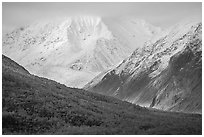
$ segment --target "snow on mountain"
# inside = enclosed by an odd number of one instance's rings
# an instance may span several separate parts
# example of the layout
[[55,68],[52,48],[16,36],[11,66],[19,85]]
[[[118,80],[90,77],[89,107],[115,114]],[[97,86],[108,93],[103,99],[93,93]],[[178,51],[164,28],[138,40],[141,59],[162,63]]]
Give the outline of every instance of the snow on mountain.
[[[82,87],[97,75],[103,71],[109,69],[120,62],[125,58],[139,45],[147,41],[151,40],[154,34],[149,31],[155,28],[155,32],[159,31],[158,28],[139,20],[133,22],[130,20],[115,21],[111,23],[104,22],[100,17],[85,16],[71,17],[50,21],[36,22],[27,26],[19,28],[7,34],[3,38],[3,54],[9,57],[18,63],[23,66],[33,74],[52,79],[72,87]],[[122,30],[125,26],[126,30]],[[133,43],[128,47],[129,43]]]
[[186,23],[179,24],[172,28],[168,35],[165,36],[153,43],[147,43],[142,47],[137,48],[134,52],[119,65],[115,68],[111,69],[107,72],[98,76],[90,82],[84,87],[85,89],[107,95],[116,97],[122,100],[141,105],[166,110],[176,111],[193,112],[202,113],[202,107],[202,70],[202,23],[188,22]]

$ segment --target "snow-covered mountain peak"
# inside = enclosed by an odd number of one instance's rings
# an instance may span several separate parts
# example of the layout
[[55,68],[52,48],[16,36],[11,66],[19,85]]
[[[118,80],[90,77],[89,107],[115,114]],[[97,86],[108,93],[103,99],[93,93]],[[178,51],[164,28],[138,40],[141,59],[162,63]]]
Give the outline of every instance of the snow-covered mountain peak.
[[95,44],[97,39],[102,38],[110,39],[112,38],[112,34],[111,33],[107,28],[106,26],[102,21],[100,17],[82,16],[79,16],[71,18],[71,22],[68,28],[67,29],[67,36],[70,43],[74,46],[73,49],[82,49],[88,51],[92,50],[96,47],[94,46]]
[[153,26],[148,28],[143,21],[138,24],[131,23],[131,20],[115,20],[112,22],[107,23],[103,18],[95,16],[72,16],[74,17],[58,18],[60,19],[39,22],[35,22],[31,24],[16,30],[6,35],[3,39],[3,54],[13,59],[34,74],[52,79],[72,87],[81,87],[88,82],[99,73],[108,69],[117,64],[125,58],[138,46],[151,39],[154,34],[149,32],[149,28],[155,30]]

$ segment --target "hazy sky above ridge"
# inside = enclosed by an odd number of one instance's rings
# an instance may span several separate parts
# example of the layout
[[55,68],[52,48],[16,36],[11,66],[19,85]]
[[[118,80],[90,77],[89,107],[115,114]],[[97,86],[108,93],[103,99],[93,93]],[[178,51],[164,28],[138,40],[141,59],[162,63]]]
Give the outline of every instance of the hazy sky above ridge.
[[198,20],[202,20],[202,2],[196,2],[195,3],[189,2],[168,2],[162,3],[156,2],[152,3],[148,2],[140,3],[142,2],[136,2],[132,3],[128,2],[127,3],[121,2],[116,3],[114,2],[101,2],[93,3],[89,2],[83,3],[79,2],[73,3],[75,2],[71,2],[63,3],[65,2],[53,3],[54,2],[49,3],[45,3],[39,2],[33,3],[29,2],[27,3],[21,2],[17,3],[9,2],[3,2],[2,7],[2,23],[3,33],[11,30],[17,27],[32,23],[34,21],[39,21],[45,19],[50,19],[59,17],[81,15],[91,15],[100,16],[106,18],[125,16],[132,16],[138,18],[143,19],[152,24],[160,27],[165,28],[173,25],[177,23],[182,20],[184,20],[187,18],[192,18]]

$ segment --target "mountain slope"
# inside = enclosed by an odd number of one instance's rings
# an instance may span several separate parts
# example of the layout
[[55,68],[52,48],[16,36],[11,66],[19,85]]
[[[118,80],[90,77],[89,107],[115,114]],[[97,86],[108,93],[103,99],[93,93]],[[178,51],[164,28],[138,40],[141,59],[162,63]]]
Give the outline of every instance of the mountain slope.
[[122,100],[125,100],[132,103],[144,106],[152,107],[165,110],[176,111],[191,112],[202,113],[202,53],[201,49],[202,45],[202,24],[188,23],[175,26],[168,35],[160,39],[153,44],[146,44],[144,47],[138,48],[133,52],[131,56],[124,60],[120,65],[99,77],[95,78],[88,84],[84,88],[91,91],[106,95],[113,96]]
[[89,92],[79,89],[69,88],[54,81],[32,75],[21,66],[5,56],[2,56],[2,130],[3,134],[202,134],[202,117],[198,114],[187,114],[168,112],[164,112],[156,110],[150,110],[110,97]]
[[[131,35],[136,35],[136,37],[129,36],[129,29],[117,33],[123,35],[128,35],[124,38],[119,35],[109,29],[116,25],[117,30],[122,29],[113,22],[112,25],[107,26],[100,17],[83,16],[81,17],[73,17],[51,21],[37,22],[25,27],[20,28],[8,34],[3,37],[3,54],[11,58],[26,68],[33,74],[52,79],[72,87],[83,87],[88,82],[101,72],[110,68],[119,63],[130,54],[134,48],[126,46],[132,41],[143,43],[146,41],[151,39],[153,34],[148,34],[150,33],[148,28],[149,24],[144,26],[144,22],[137,21],[137,24],[129,23],[130,27],[141,28],[131,31]],[[126,25],[126,24],[118,22],[118,24]],[[155,32],[160,31],[155,28]],[[128,19],[126,22],[130,22]],[[128,37],[131,37],[129,40]]]

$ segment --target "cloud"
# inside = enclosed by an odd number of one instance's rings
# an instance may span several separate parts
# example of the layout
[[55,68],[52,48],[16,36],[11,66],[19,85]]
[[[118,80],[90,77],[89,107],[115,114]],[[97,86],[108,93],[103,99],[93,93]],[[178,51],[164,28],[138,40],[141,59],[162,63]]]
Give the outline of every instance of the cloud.
[[153,24],[165,27],[172,25],[176,23],[184,18],[191,17],[201,18],[202,14],[202,3],[200,2],[192,3],[188,2],[184,3],[158,3],[154,2],[154,3],[147,2],[143,3],[135,2],[131,3],[131,2],[126,3],[122,2],[107,2],[109,3],[101,2],[94,3],[92,2],[87,2],[83,3],[77,2],[78,3],[70,2],[65,3],[63,2],[40,2],[30,3],[32,2],[27,3],[23,2],[17,3],[8,2],[10,3],[3,2],[3,29],[5,30],[12,29],[16,27],[24,25],[29,24],[34,21],[37,21],[45,19],[49,19],[66,16],[85,15],[94,15],[101,16],[105,18],[117,17],[122,16],[133,16],[137,18],[141,18],[148,21]]

